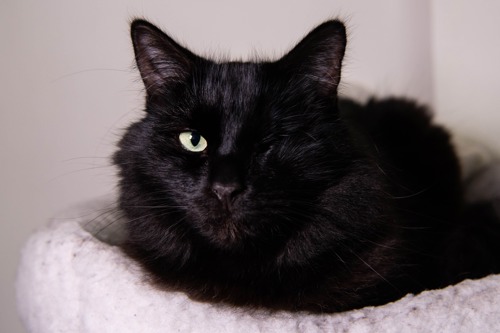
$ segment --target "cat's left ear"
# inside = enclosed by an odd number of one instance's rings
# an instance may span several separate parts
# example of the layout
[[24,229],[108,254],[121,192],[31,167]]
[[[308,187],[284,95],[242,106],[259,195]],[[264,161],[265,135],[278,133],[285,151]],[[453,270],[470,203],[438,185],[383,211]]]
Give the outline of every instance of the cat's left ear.
[[135,20],[131,25],[131,33],[134,49],[136,62],[147,91],[148,95],[152,95],[165,91],[177,83],[182,82],[187,78],[192,71],[196,60],[198,57],[177,43],[171,38],[155,26],[144,20]]
[[340,81],[342,61],[346,46],[346,31],[344,25],[339,21],[334,20],[325,22],[314,29],[305,37],[287,54],[276,63],[283,71],[287,72],[297,79],[316,83],[321,92],[329,96],[336,94],[338,85]]

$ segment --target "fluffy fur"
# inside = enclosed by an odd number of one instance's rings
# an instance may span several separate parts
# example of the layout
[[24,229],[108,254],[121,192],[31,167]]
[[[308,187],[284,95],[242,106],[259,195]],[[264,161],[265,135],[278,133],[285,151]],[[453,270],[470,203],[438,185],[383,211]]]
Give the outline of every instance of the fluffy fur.
[[[394,99],[371,101],[366,105],[337,99],[337,93],[346,38],[343,23],[331,20],[317,27],[280,60],[273,62],[217,62],[194,55],[151,24],[138,20],[133,22],[131,30],[137,64],[146,88],[146,112],[144,118],[130,127],[121,141],[114,159],[120,171],[120,205],[127,219],[128,240],[123,247],[129,255],[138,260],[160,286],[185,292],[194,299],[253,307],[320,312],[332,312],[385,303],[405,295],[499,270],[499,262],[489,250],[495,247],[495,240],[466,248],[466,256],[456,260],[453,255],[464,249],[464,212],[459,167],[446,130],[432,124],[428,111],[412,102]],[[202,152],[191,152],[182,146],[178,134],[187,131],[199,133],[208,143]],[[488,258],[477,265],[476,254],[487,251]]]

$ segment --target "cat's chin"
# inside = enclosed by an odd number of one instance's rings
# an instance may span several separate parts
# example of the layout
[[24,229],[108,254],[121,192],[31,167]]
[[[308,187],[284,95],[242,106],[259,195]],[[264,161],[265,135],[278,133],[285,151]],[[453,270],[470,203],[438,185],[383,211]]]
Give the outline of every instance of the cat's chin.
[[197,229],[202,237],[209,242],[209,243],[222,250],[232,250],[241,248],[245,241],[251,238],[251,234],[243,227],[244,222],[236,216],[232,214],[225,214],[216,218],[208,219],[200,223]]

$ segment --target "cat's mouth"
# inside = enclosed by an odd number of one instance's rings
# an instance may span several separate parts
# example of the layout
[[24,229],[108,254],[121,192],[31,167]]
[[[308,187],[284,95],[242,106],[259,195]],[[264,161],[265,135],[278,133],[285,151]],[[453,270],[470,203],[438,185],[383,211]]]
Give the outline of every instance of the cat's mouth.
[[235,218],[234,214],[227,214],[215,219],[207,219],[200,229],[201,234],[213,244],[220,248],[233,248],[242,244],[242,241],[250,236],[250,235],[242,225],[242,221]]
[[225,203],[219,202],[215,203],[213,202],[210,208],[204,212],[199,212],[201,213],[196,220],[197,227],[196,228],[203,238],[207,239],[211,243],[220,248],[233,248],[241,245],[244,240],[252,237],[253,233],[250,229],[252,229],[247,225],[245,216],[240,206],[234,203]]

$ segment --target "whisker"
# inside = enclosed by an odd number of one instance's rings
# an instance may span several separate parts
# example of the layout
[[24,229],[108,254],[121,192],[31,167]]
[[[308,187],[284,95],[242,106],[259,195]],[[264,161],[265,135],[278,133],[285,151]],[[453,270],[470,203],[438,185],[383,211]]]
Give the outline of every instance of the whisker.
[[73,76],[85,73],[100,72],[115,72],[130,73],[134,73],[131,70],[107,68],[92,68],[90,69],[86,69],[77,71],[63,75],[51,81],[51,83],[54,83]]
[[371,270],[388,284],[394,288],[399,291],[399,289],[376,270],[369,264],[354,252],[355,251],[350,251],[350,253],[351,253],[355,256],[362,262]]

